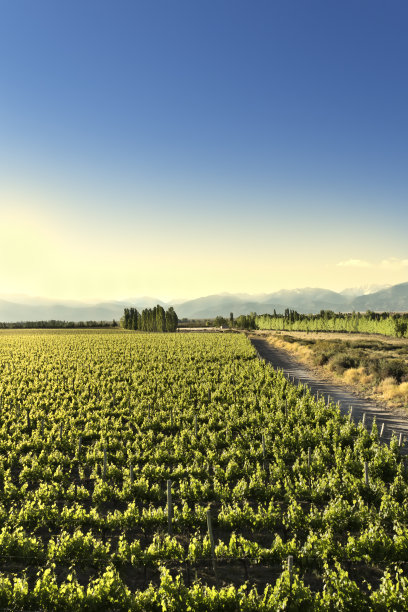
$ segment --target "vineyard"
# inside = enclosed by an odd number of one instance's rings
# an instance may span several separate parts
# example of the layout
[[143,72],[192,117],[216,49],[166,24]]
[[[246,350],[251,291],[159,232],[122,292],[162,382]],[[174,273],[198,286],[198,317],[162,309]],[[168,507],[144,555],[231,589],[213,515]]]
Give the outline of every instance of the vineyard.
[[408,474],[397,438],[386,447],[375,424],[369,431],[322,399],[315,400],[306,387],[293,385],[258,358],[249,341],[242,334],[152,334],[110,330],[0,332],[0,563],[0,609],[27,610],[371,610],[408,610]]

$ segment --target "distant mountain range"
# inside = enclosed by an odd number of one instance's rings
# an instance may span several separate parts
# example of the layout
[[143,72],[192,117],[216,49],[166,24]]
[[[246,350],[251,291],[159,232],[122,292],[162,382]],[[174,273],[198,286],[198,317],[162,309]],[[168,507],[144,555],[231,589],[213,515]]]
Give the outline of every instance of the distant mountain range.
[[[396,285],[382,287],[372,286],[344,290],[340,293],[320,288],[308,288],[280,291],[268,294],[255,295],[243,294],[218,294],[180,302],[173,302],[179,318],[208,318],[220,315],[228,317],[231,311],[236,316],[253,312],[260,314],[277,312],[282,314],[288,308],[307,314],[329,309],[337,312],[364,311],[368,310],[377,311],[408,312],[408,282]],[[141,309],[159,304],[166,308],[170,305],[160,300],[146,296],[117,301],[110,301],[95,303],[88,303],[77,301],[61,301],[17,295],[0,297],[0,321],[7,322],[48,320],[81,321],[93,320],[98,321],[119,320],[125,307],[134,306]]]

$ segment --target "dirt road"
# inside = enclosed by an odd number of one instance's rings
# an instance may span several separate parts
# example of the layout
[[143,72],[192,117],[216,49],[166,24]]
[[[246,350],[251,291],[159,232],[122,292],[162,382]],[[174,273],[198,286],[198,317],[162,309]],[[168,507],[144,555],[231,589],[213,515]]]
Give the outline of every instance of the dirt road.
[[330,382],[320,379],[303,364],[301,364],[285,351],[272,346],[264,339],[257,337],[250,337],[251,342],[262,358],[271,363],[274,368],[283,370],[284,375],[296,384],[302,383],[308,385],[314,395],[331,399],[338,404],[342,413],[347,414],[352,406],[352,417],[355,422],[361,421],[364,413],[366,426],[370,432],[374,416],[380,431],[383,422],[384,426],[383,440],[389,442],[394,431],[398,436],[402,434],[403,438],[404,452],[408,451],[407,445],[408,437],[408,418],[403,418],[384,407],[370,400],[360,397],[356,394]]

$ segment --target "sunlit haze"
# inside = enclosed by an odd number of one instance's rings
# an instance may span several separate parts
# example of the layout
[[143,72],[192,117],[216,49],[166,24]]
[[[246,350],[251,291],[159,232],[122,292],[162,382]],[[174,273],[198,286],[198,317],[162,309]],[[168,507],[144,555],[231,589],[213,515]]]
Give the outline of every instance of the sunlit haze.
[[118,3],[101,0],[63,2],[23,0],[3,3],[0,24],[0,209],[0,295],[19,294],[66,299],[120,299],[143,294],[169,299],[197,297],[222,292],[258,294],[294,287],[322,287],[335,290],[372,283],[391,284],[408,281],[408,157],[407,150],[408,82],[406,76],[408,4],[401,1],[362,0],[294,2],[220,0],[215,3],[185,0],[149,2],[128,0]]

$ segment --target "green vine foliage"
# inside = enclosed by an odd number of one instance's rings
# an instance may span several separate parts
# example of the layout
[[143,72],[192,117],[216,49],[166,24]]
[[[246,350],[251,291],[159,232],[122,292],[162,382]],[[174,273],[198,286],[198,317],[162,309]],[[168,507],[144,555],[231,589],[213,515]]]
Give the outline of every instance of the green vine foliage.
[[[394,437],[388,447],[380,440],[378,426],[368,430],[340,413],[337,407],[323,398],[316,400],[305,386],[295,386],[259,359],[247,339],[241,334],[145,334],[119,330],[1,332],[0,347],[0,608],[31,610],[407,610],[408,518],[408,477],[398,440]],[[213,545],[208,530],[208,510],[212,521]],[[288,555],[293,557],[293,572],[287,570]],[[364,477],[367,462],[368,483]]]

